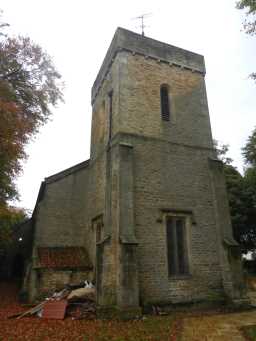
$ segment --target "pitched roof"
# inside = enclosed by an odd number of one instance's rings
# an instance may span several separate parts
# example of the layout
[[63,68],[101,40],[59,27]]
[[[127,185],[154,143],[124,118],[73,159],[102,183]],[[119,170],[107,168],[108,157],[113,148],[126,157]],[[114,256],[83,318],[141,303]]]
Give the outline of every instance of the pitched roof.
[[32,218],[35,215],[38,203],[43,199],[46,185],[62,179],[63,178],[81,170],[89,166],[90,162],[90,159],[87,160],[82,162],[64,170],[45,178],[41,183],[38,195],[34,209],[32,214]]
[[79,171],[84,168],[88,167],[90,162],[90,159],[87,160],[82,162],[66,169],[50,176],[45,178],[45,181],[47,184],[50,183],[57,181],[69,175]]
[[38,251],[39,262],[38,267],[43,268],[56,268],[60,269],[67,268],[81,268],[92,269],[93,266],[90,260],[87,252],[85,248],[81,247],[38,247],[37,251]]

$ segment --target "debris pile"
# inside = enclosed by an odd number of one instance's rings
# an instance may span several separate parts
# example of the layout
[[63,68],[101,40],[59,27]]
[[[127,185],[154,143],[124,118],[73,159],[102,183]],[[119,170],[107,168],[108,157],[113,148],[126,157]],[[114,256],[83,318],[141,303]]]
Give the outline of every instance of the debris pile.
[[67,316],[69,316],[73,319],[91,319],[95,318],[96,313],[95,292],[95,287],[91,282],[85,281],[84,283],[76,285],[67,285],[62,291],[56,292],[49,298],[47,298],[42,302],[30,309],[22,313],[9,316],[11,318],[21,319],[21,318],[35,315],[40,318],[57,319],[63,319]]

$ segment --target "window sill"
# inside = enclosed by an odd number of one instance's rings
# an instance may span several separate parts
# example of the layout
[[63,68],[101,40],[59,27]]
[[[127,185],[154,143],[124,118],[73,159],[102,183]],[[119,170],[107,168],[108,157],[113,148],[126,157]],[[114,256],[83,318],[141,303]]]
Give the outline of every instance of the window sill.
[[169,275],[168,278],[170,280],[187,280],[192,278],[192,275],[190,274],[187,274],[183,275]]

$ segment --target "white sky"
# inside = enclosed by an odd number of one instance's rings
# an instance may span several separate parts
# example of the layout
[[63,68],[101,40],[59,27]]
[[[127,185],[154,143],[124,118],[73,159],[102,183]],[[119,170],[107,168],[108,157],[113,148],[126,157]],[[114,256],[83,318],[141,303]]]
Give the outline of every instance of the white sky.
[[4,18],[11,26],[11,31],[17,34],[29,36],[52,56],[56,67],[62,75],[66,85],[65,94],[65,103],[53,110],[52,121],[42,128],[40,133],[27,148],[29,159],[24,165],[24,172],[17,181],[22,200],[16,205],[33,209],[41,181],[48,176],[89,158],[91,117],[90,90],[114,33],[118,26],[139,32],[138,22],[131,19],[141,14],[151,12],[152,16],[146,20],[146,36],[205,55],[207,69],[206,80],[213,136],[221,142],[230,144],[230,156],[235,160],[235,164],[241,172],[243,167],[240,149],[256,124],[254,109],[256,102],[256,85],[248,78],[248,74],[256,70],[255,58],[256,54],[255,37],[250,37],[241,31],[244,12],[235,9],[235,0],[215,1],[210,0],[156,1],[147,0],[133,1],[97,1],[75,0],[71,1],[49,0],[40,1],[30,0],[0,0],[0,7],[4,12]]

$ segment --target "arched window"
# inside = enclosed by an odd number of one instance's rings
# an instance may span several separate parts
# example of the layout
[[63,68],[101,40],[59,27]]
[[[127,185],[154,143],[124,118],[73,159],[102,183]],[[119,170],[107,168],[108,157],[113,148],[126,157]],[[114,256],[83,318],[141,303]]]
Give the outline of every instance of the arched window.
[[163,85],[160,87],[160,91],[161,107],[161,114],[162,120],[167,121],[171,120],[170,119],[170,107],[169,94],[168,87],[167,85]]

